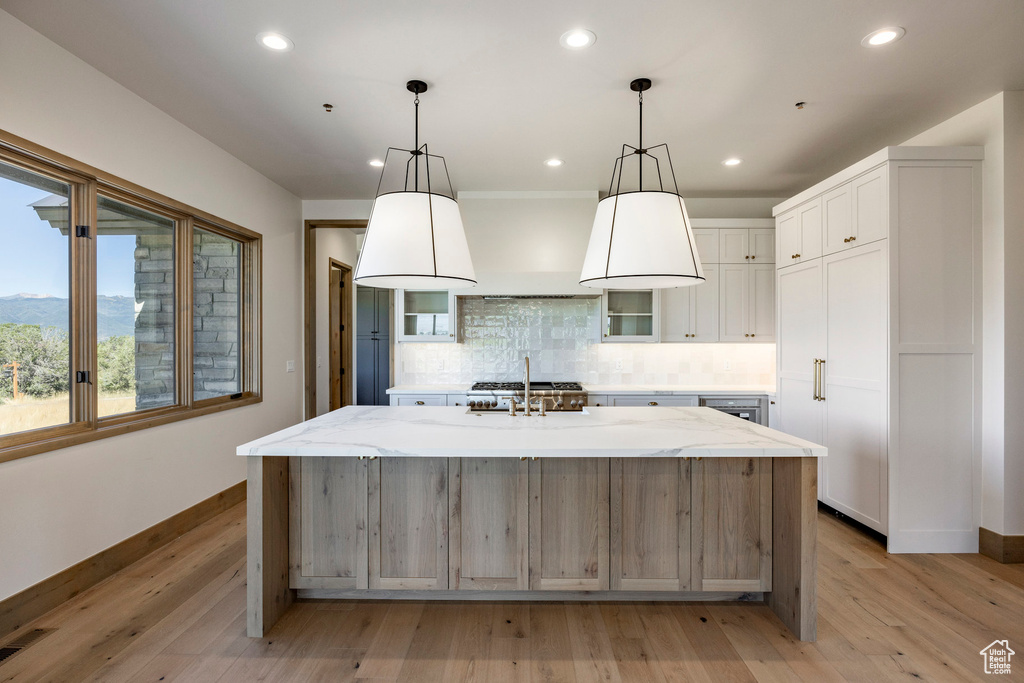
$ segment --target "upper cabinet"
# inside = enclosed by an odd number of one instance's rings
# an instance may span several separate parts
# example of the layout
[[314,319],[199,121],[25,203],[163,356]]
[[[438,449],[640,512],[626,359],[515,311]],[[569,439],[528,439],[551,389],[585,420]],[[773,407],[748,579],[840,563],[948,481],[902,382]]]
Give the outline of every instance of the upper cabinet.
[[602,300],[603,342],[656,342],[660,340],[660,290],[605,290]]
[[694,234],[706,281],[690,287],[661,290],[661,341],[690,343],[727,342],[774,342],[774,281],[776,245],[776,232],[771,219],[694,219]]
[[775,259],[775,230],[771,228],[748,229],[744,228],[728,228],[719,230],[719,263],[726,264],[761,263],[773,263]]
[[397,338],[398,342],[455,342],[457,338],[456,320],[456,298],[454,294],[444,290],[400,290],[396,290]]
[[884,238],[888,232],[886,167],[874,169],[825,194],[822,199],[824,255],[830,254]]
[[777,255],[776,262],[779,268],[822,256],[822,198],[818,197],[797,207],[791,211],[779,216],[776,223]]

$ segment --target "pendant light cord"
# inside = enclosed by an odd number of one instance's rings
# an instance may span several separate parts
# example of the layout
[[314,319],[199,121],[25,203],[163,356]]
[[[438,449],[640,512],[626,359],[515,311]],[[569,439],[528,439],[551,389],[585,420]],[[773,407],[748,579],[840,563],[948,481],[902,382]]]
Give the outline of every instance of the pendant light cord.
[[639,113],[639,137],[638,154],[639,176],[639,185],[638,190],[643,192],[643,158],[644,154],[643,143],[643,91],[638,91]]
[[415,107],[414,144],[415,169],[414,174],[414,190],[418,192],[418,173],[419,169],[418,158],[418,151],[419,147],[418,142],[418,109],[420,102],[419,97],[419,93],[416,93],[414,103]]

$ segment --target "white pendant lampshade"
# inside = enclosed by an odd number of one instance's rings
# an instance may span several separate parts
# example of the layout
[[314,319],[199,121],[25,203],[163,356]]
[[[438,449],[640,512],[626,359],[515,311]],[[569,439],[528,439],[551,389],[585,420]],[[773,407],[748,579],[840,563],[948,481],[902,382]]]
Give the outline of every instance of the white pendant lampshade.
[[619,289],[640,289],[673,288],[697,284],[704,281],[704,274],[697,253],[691,226],[681,196],[670,192],[644,191],[608,196],[599,202],[590,240],[581,274],[580,284],[592,287]]
[[[354,275],[356,284],[384,288],[419,289],[458,289],[476,286],[476,280],[459,208],[456,201],[443,157],[429,154],[426,144],[420,146],[418,142],[418,116],[419,94],[428,90],[425,82],[415,80],[407,82],[407,89],[416,94],[416,143],[412,150],[389,148]],[[382,189],[389,169],[401,179],[398,190]],[[390,163],[392,151],[408,154],[403,163]],[[437,177],[443,178],[447,184],[447,194],[438,188]],[[426,188],[421,188],[420,175]],[[432,183],[431,170],[436,174]]]
[[[624,144],[624,154],[617,159],[608,196],[599,202],[579,283],[587,287],[618,289],[647,289],[674,288],[699,284],[705,280],[693,233],[683,200],[678,191],[667,145],[661,145],[648,149],[642,145],[642,93],[651,87],[650,79],[635,79],[630,88],[640,95],[640,145],[636,148]],[[622,191],[622,171],[626,161],[637,158],[639,169],[638,190]],[[657,172],[658,190],[644,190],[643,165],[645,158],[651,159]],[[666,190],[661,179],[664,170],[670,172],[675,192]],[[663,147],[668,162],[665,170],[652,151]]]
[[421,289],[450,289],[470,287],[477,284],[458,206],[455,200],[444,195],[415,191],[409,192],[393,192],[379,196],[375,201],[357,266],[355,280],[362,285],[386,288]]

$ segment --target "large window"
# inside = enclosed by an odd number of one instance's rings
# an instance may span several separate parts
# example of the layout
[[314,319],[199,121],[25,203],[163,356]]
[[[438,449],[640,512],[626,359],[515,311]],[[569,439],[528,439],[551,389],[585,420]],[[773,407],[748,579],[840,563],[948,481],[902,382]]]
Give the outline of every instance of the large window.
[[69,423],[71,419],[70,384],[69,307],[70,291],[69,260],[70,184],[0,161],[0,327],[0,435]]
[[218,410],[259,401],[259,235],[186,206],[72,162],[52,163],[14,148],[0,137],[0,461]]

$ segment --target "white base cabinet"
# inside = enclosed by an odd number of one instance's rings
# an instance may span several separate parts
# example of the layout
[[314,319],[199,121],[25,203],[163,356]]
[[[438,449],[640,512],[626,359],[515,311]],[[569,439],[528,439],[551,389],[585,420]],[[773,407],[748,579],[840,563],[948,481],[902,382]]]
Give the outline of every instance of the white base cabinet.
[[889,552],[977,552],[980,517],[979,483],[981,405],[972,398],[980,395],[981,272],[980,251],[981,148],[888,148],[777,207],[778,255],[778,413],[780,430],[828,446],[828,457],[819,459],[819,500],[888,537]]

